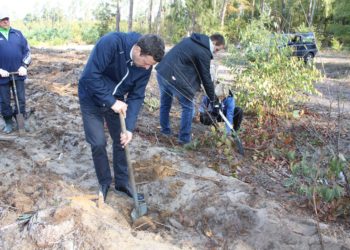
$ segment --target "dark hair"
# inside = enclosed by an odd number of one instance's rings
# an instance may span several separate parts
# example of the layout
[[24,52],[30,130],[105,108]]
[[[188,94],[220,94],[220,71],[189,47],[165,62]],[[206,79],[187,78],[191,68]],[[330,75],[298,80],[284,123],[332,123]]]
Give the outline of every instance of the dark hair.
[[225,39],[221,34],[217,33],[214,34],[213,33],[210,37],[210,40],[214,42],[215,42],[215,44],[216,46],[225,45]]
[[152,34],[146,34],[141,37],[138,41],[136,45],[140,47],[141,49],[141,55],[149,55],[153,57],[153,58],[156,62],[160,62],[164,55],[165,47],[163,39],[160,36]]

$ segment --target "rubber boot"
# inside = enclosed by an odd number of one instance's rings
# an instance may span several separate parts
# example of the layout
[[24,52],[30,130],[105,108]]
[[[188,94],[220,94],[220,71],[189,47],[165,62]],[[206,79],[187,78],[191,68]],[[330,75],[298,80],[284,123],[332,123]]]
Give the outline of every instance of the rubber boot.
[[3,132],[7,133],[8,134],[12,132],[13,130],[13,123],[12,119],[5,119],[5,127],[3,128]]

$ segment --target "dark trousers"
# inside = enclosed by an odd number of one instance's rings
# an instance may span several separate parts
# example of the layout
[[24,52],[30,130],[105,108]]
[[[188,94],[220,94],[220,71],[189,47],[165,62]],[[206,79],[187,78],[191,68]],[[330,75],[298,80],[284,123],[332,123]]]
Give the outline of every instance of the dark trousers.
[[110,185],[112,181],[111,171],[110,170],[106,147],[107,143],[104,128],[104,121],[106,121],[110,136],[111,136],[113,144],[113,163],[115,186],[124,186],[128,185],[128,172],[125,152],[120,143],[120,137],[121,129],[119,115],[109,108],[99,107],[89,102],[80,101],[80,105],[81,109],[86,140],[91,146],[92,156],[95,169],[99,184],[105,184]]
[[[5,120],[6,119],[11,119],[14,115],[18,114],[18,110],[15,99],[13,100],[15,109],[13,110],[11,103],[11,98],[12,80],[6,84],[0,84],[0,97],[1,113]],[[25,89],[24,80],[16,80],[17,95],[19,103],[20,109],[20,113],[22,113],[26,118],[25,103]]]

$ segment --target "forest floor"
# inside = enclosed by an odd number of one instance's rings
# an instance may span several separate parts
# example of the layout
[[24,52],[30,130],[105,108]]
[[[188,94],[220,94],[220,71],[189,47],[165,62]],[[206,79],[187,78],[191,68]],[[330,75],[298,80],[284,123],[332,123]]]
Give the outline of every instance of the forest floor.
[[[335,152],[339,152],[349,161],[350,151],[350,55],[324,51],[316,59],[316,66],[325,73],[324,79],[315,85],[322,95],[312,95],[306,104],[296,106],[297,116],[283,118],[270,116],[267,120],[258,122],[254,116],[247,114],[244,119],[240,133],[246,152],[244,157],[237,153],[234,147],[228,152],[214,137],[210,128],[195,121],[193,131],[194,144],[188,148],[177,146],[175,138],[165,138],[160,135],[158,117],[158,92],[154,74],[147,88],[145,104],[139,116],[137,129],[130,147],[132,161],[136,174],[137,189],[145,194],[149,212],[145,223],[133,224],[130,215],[133,205],[132,200],[113,192],[109,193],[105,207],[97,207],[97,181],[92,163],[90,148],[85,141],[77,94],[77,81],[90,52],[85,50],[34,49],[27,85],[27,104],[32,131],[24,134],[0,135],[0,249],[323,249],[350,249],[350,228],[349,217],[339,216],[328,205],[318,206],[319,220],[314,215],[312,202],[287,188],[285,184],[291,176],[289,152],[295,152],[298,157],[307,154],[313,163],[323,166]],[[174,131],[178,128],[180,109],[176,102],[172,112]],[[345,200],[343,214],[350,214],[349,200]],[[111,141],[109,137],[107,151],[111,157]],[[232,159],[227,160],[227,153]]]

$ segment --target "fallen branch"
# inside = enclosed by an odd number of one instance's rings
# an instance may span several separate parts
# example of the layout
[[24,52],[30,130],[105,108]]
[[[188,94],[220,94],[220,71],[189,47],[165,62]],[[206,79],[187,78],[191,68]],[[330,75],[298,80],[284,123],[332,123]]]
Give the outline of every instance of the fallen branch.
[[3,231],[10,228],[17,226],[21,224],[24,224],[28,222],[27,220],[22,220],[24,221],[18,221],[14,223],[7,225],[1,228],[0,227],[0,231]]
[[206,177],[198,175],[191,173],[185,172],[171,167],[165,166],[165,168],[167,168],[171,170],[173,170],[177,172],[192,176],[196,178],[207,180],[212,181],[216,183],[221,183],[221,181]]

